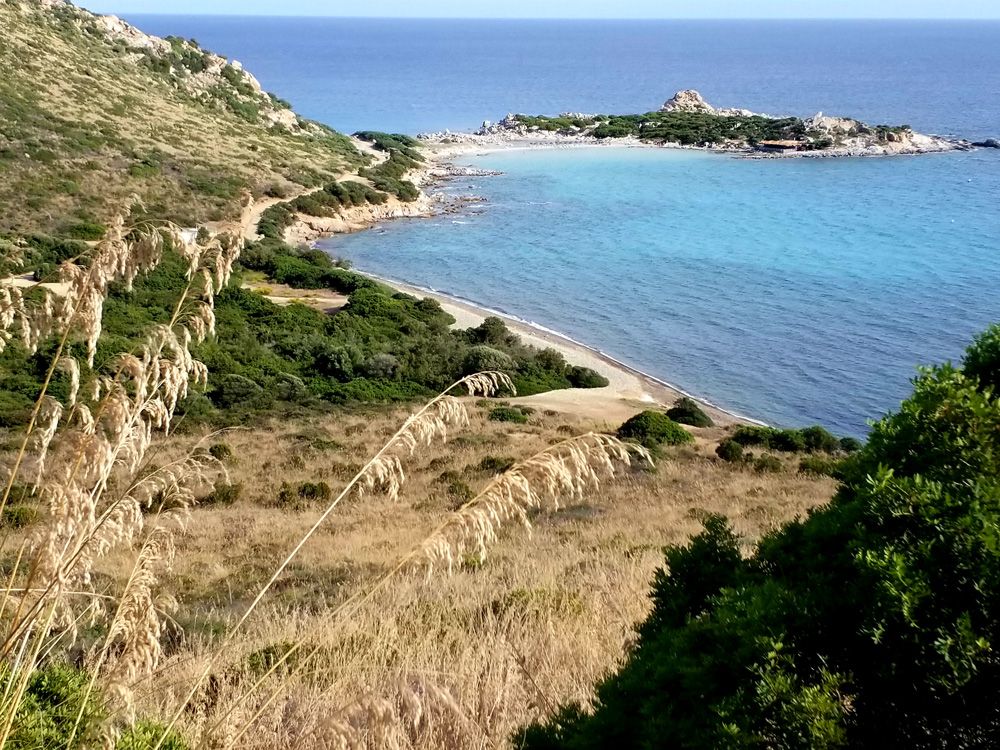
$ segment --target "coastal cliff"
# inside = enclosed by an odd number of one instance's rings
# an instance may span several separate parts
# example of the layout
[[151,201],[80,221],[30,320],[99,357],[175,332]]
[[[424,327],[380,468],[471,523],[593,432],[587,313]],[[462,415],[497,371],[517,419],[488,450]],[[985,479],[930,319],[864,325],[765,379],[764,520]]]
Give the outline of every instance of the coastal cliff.
[[566,113],[555,117],[509,114],[497,123],[487,122],[474,134],[433,133],[423,137],[430,141],[494,145],[538,143],[544,145],[583,143],[642,144],[678,148],[695,148],[760,157],[789,156],[881,156],[967,150],[975,147],[967,141],[918,133],[907,125],[870,125],[854,118],[828,116],[820,113],[808,118],[774,116],[737,108],[715,108],[696,90],[683,90],[667,100],[659,110],[643,114],[617,115]]

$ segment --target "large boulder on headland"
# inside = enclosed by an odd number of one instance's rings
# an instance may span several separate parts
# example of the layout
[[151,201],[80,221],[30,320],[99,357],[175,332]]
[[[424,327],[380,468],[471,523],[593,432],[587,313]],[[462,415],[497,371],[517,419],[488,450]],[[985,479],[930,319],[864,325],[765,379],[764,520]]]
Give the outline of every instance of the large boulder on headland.
[[740,108],[717,108],[708,103],[697,90],[684,90],[678,92],[670,99],[665,102],[661,108],[660,112],[680,112],[709,114],[723,116],[733,116],[748,117],[756,114],[749,110]]
[[711,114],[715,113],[716,109],[706,101],[698,91],[694,90],[684,90],[678,92],[670,99],[663,104],[660,111],[665,112],[693,112]]

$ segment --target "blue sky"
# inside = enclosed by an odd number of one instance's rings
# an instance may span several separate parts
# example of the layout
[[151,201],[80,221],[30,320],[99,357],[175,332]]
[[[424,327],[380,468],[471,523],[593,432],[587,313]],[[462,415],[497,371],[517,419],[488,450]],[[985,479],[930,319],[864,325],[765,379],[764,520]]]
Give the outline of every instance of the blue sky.
[[319,0],[129,0],[77,0],[79,4],[99,13],[137,14],[144,13],[203,14],[397,17],[624,18],[992,18],[1000,18],[1000,2],[996,0],[756,0],[751,3],[741,0],[590,0],[508,0],[498,3],[467,0]]

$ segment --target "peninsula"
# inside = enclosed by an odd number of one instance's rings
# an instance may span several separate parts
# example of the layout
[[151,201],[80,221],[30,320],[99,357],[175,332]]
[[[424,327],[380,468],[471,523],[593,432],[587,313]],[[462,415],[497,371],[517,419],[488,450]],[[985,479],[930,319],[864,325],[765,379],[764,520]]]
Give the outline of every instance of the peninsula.
[[497,123],[486,121],[474,134],[432,133],[420,137],[425,141],[441,143],[460,143],[478,146],[587,144],[592,143],[630,143],[679,148],[694,148],[759,157],[788,156],[882,156],[968,150],[978,145],[964,140],[917,133],[908,125],[870,125],[853,118],[829,116],[819,113],[807,119],[759,114],[746,109],[715,108],[696,90],[685,90],[677,93],[658,110],[641,114],[614,115],[569,113],[553,116],[509,114]]

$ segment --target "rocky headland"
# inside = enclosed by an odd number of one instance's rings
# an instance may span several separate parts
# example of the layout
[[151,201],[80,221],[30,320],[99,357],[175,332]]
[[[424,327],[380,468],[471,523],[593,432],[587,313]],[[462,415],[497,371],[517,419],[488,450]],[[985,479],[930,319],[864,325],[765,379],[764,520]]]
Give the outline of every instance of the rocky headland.
[[715,108],[696,90],[683,90],[671,97],[657,111],[631,115],[565,113],[556,117],[509,114],[497,123],[487,121],[474,133],[437,132],[418,136],[422,141],[434,144],[486,148],[575,145],[646,145],[673,148],[689,148],[737,154],[753,158],[882,156],[944,152],[990,146],[997,141],[974,143],[964,140],[920,133],[905,125],[870,125],[854,118],[830,116],[820,113],[808,118],[774,116],[737,108]]

